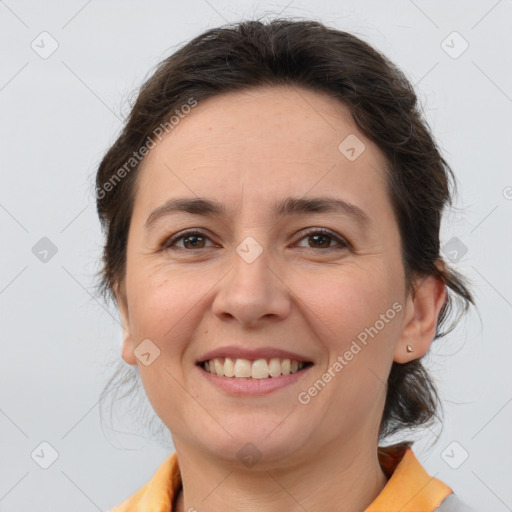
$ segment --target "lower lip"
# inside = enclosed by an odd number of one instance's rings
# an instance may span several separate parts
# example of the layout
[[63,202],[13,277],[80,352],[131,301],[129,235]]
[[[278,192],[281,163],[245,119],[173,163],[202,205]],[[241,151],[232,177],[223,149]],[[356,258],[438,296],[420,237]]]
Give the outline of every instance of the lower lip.
[[299,381],[313,367],[311,365],[295,373],[262,379],[227,377],[211,374],[199,366],[196,366],[205,379],[225,392],[234,395],[264,395],[291,385]]

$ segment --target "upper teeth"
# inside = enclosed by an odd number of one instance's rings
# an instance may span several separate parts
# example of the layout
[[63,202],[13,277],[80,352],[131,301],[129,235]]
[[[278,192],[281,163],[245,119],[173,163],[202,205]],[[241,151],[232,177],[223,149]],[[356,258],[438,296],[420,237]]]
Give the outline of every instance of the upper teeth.
[[229,377],[263,379],[270,377],[276,377],[289,374],[294,373],[303,368],[305,363],[294,360],[286,359],[273,358],[268,361],[265,359],[259,359],[252,361],[245,359],[235,359],[227,357],[225,358],[217,358],[204,362],[202,366],[208,372],[221,376]]

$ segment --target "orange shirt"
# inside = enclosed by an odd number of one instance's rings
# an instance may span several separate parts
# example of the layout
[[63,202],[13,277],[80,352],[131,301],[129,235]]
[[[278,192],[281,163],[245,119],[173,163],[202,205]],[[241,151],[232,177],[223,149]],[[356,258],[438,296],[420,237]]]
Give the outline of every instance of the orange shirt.
[[[378,449],[379,463],[389,480],[381,492],[371,504],[363,512],[433,512],[440,506],[447,497],[453,493],[452,489],[439,479],[429,476],[415,456],[410,446],[406,443]],[[163,462],[149,482],[119,505],[109,512],[172,512],[172,504],[182,485],[176,451]],[[450,506],[445,510],[452,510]]]

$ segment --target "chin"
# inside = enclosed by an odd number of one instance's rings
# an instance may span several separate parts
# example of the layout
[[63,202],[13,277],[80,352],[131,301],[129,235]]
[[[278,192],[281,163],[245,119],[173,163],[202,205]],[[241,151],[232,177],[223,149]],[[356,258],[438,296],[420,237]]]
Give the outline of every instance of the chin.
[[205,450],[209,451],[211,455],[228,463],[242,464],[250,468],[257,464],[258,469],[265,469],[266,466],[274,468],[278,465],[282,465],[285,460],[292,460],[299,456],[299,452],[303,452],[305,438],[303,429],[294,432],[289,429],[279,428],[258,428],[252,420],[251,422],[238,422],[238,426],[232,425],[227,429],[231,435],[225,434],[213,439],[212,437],[195,444],[203,444]]

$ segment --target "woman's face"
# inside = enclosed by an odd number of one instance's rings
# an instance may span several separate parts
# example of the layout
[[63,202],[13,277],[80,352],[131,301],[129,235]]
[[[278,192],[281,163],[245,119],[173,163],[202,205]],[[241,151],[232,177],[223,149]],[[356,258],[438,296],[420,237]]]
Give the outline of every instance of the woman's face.
[[[141,168],[129,233],[126,274],[119,298],[124,328],[123,359],[138,366],[145,391],[156,412],[171,431],[176,445],[192,446],[206,454],[228,460],[247,453],[264,459],[288,461],[316,455],[337,445],[355,451],[369,442],[376,443],[386,395],[385,385],[393,360],[399,361],[404,348],[401,339],[408,311],[399,233],[386,186],[385,160],[378,147],[358,130],[346,107],[327,96],[302,89],[275,87],[228,94],[199,103],[150,151]],[[260,378],[213,376],[200,365],[219,348],[219,366],[230,356],[238,374],[288,371],[285,359],[301,361],[305,368],[287,376]],[[150,216],[154,210],[179,199],[183,207],[169,208],[166,214]],[[230,362],[222,367],[230,374]]]

